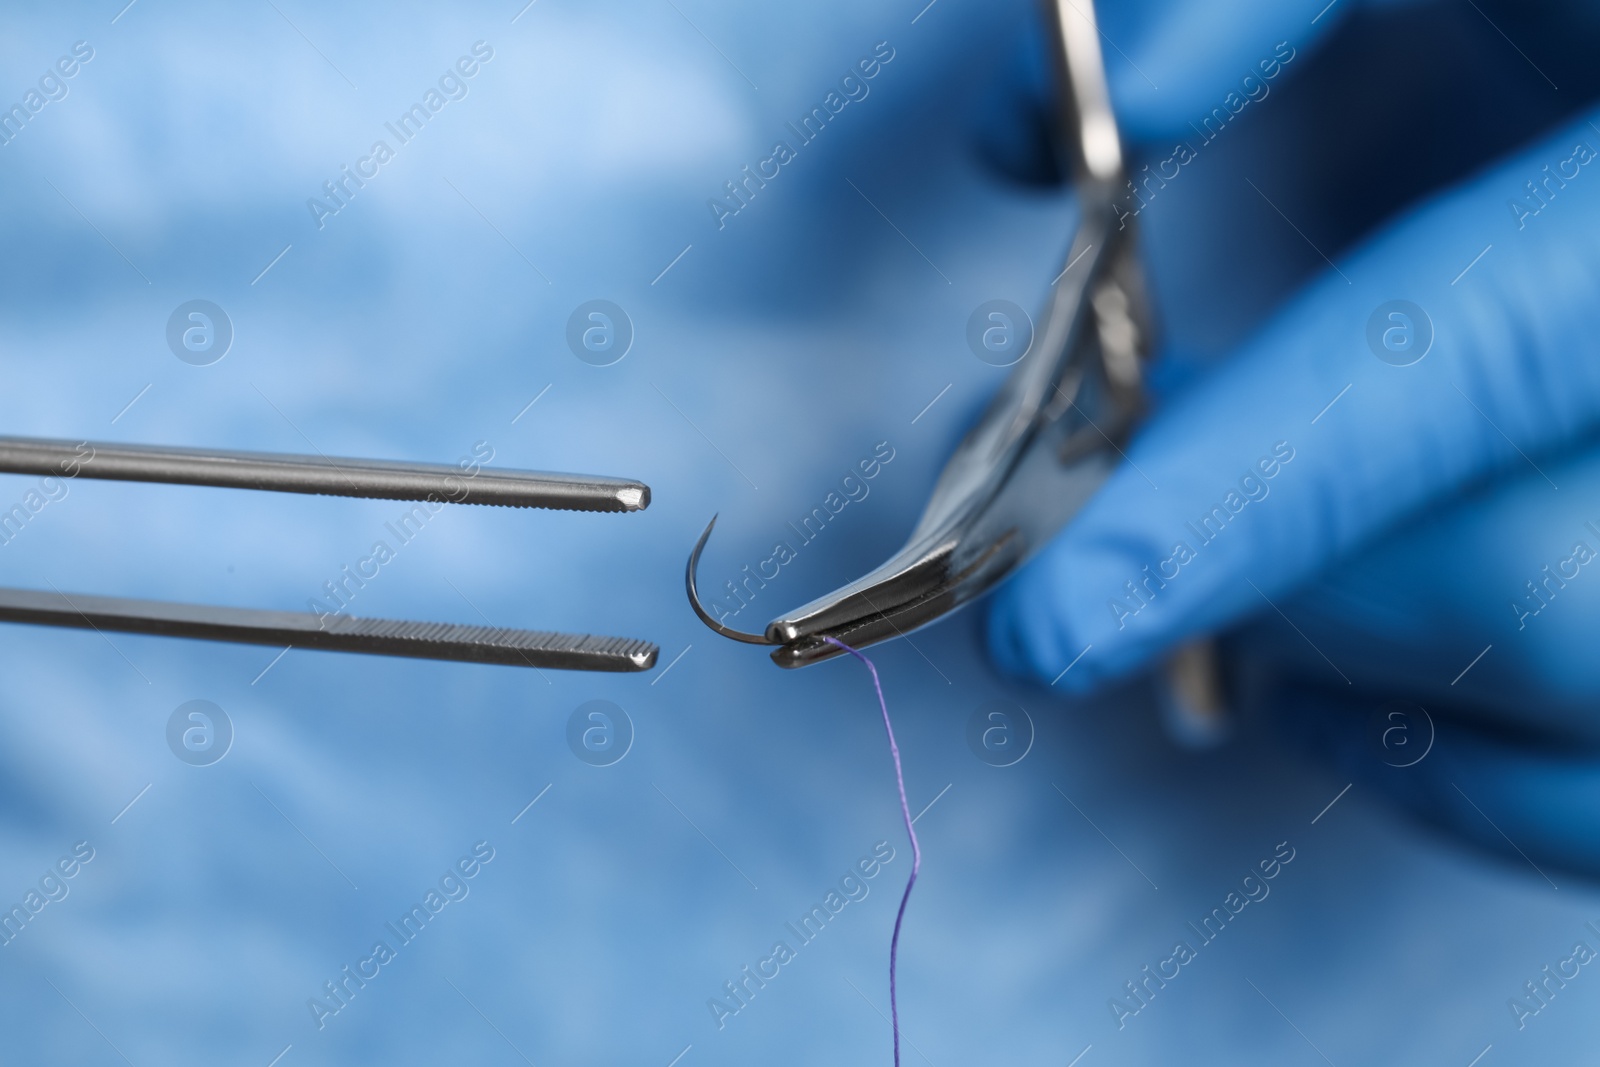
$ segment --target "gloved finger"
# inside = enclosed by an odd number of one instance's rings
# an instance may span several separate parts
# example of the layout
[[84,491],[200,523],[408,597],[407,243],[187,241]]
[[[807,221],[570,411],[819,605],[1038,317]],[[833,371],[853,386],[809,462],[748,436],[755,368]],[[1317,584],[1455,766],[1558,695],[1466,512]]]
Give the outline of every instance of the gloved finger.
[[1600,747],[1540,735],[1508,735],[1505,731],[1483,729],[1452,715],[1447,705],[1422,705],[1360,699],[1343,687],[1331,690],[1281,689],[1272,699],[1273,709],[1293,744],[1315,760],[1331,764],[1340,778],[1352,784],[1348,800],[1377,795],[1443,832],[1501,856],[1533,881],[1562,885],[1568,873],[1600,878]]
[[[1230,116],[1268,95],[1281,76],[1287,74],[1361,3],[1336,2],[1318,14],[1317,7],[1271,0],[1142,0],[1126,2],[1103,1],[1095,9],[1113,105],[1125,137],[1134,142],[1161,140],[1192,133],[1190,125],[1217,108]],[[1075,2],[1062,0],[1069,17],[1082,17]]]
[[[1193,136],[1192,123],[1209,121],[1218,130],[1252,104],[1265,99],[1320,40],[1359,3],[1349,0],[1333,5],[1321,15],[1269,0],[1135,0],[1097,3],[1094,9],[1113,106],[1124,138],[1133,144]],[[973,126],[982,157],[993,167],[1017,180],[1044,184],[1063,180],[1056,141],[1058,89],[1053,57],[1052,26],[1034,9],[1020,23],[991,90],[977,101]],[[1061,0],[1064,17],[1088,23],[1088,4],[1082,0]]]
[[1441,702],[1512,728],[1562,734],[1600,744],[1600,658],[1593,656],[1593,621],[1600,613],[1600,469],[1600,450],[1592,448],[1565,462],[1540,464],[1559,492],[1534,470],[1480,488],[1437,513],[1427,513],[1323,574],[1280,603],[1282,617],[1270,610],[1229,642],[1251,660],[1323,685],[1403,696],[1429,706]]
[[1592,354],[1600,328],[1600,247],[1589,237],[1600,224],[1600,129],[1579,120],[1465,185],[1430,199],[1311,284],[1225,365],[1157,412],[1128,449],[1128,459],[1063,534],[997,596],[990,633],[993,651],[1004,667],[1050,680],[1083,653],[1064,684],[1078,688],[1140,667],[1175,644],[1266,609],[1324,568],[1430,502],[1513,466],[1521,470],[1600,425],[1600,362]]

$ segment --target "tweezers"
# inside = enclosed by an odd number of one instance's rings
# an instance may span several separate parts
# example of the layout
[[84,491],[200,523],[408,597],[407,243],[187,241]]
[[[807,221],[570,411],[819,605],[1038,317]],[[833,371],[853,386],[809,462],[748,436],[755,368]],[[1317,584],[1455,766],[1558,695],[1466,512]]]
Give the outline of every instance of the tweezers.
[[[455,466],[265,453],[154,447],[0,436],[0,472],[425,502],[604,512],[633,512],[649,506],[650,489],[641,482],[609,477],[479,469],[469,476]],[[657,662],[658,646],[642,640],[459,624],[418,622],[199,605],[0,587],[0,622],[118,631],[205,640],[540,668],[621,672],[649,670]]]
[[901,551],[867,575],[770,622],[763,633],[745,633],[724,625],[705,610],[697,590],[697,565],[717,519],[702,532],[687,561],[686,586],[692,609],[710,629],[735,641],[774,646],[771,657],[780,667],[796,669],[843,653],[828,637],[857,648],[900,636],[933,622],[995,587],[1047,543],[1074,516],[1122,458],[1122,447],[1143,411],[1142,367],[1151,342],[1148,307],[1129,219],[1119,216],[1115,203],[1126,179],[1121,147],[1110,105],[1093,6],[1085,0],[1059,0],[1047,5],[1056,34],[1061,132],[1076,183],[1082,218],[1061,273],[1054,282],[1031,347],[948,461],[919,520]]

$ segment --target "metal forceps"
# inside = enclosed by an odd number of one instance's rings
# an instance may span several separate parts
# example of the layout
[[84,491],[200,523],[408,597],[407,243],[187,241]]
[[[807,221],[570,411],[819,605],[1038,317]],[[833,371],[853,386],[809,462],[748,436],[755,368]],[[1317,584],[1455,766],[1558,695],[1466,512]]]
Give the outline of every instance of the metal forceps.
[[[469,477],[455,466],[276,454],[151,447],[0,436],[0,472],[221,487],[379,499],[606,512],[642,511],[651,501],[648,485],[626,479],[513,470],[478,470]],[[649,670],[657,662],[658,646],[642,640],[444,623],[432,623],[220,607],[0,587],[0,622],[120,631],[196,639],[541,668],[625,672]]]
[[1081,222],[1035,333],[1034,344],[951,456],[904,548],[870,574],[770,622],[762,634],[744,633],[723,625],[704,609],[695,584],[698,561],[716,521],[709,524],[688,558],[686,584],[691,605],[706,626],[733,640],[775,646],[770,658],[781,667],[797,668],[842,654],[827,636],[859,648],[923,627],[991,589],[1040,549],[1073,517],[1121,459],[1121,447],[1143,410],[1142,367],[1152,336],[1141,273],[1135,260],[1132,230],[1115,206],[1126,178],[1121,146],[1112,112],[1091,0],[1047,0],[1048,16],[1055,31],[1062,142],[1067,146],[1081,208]]

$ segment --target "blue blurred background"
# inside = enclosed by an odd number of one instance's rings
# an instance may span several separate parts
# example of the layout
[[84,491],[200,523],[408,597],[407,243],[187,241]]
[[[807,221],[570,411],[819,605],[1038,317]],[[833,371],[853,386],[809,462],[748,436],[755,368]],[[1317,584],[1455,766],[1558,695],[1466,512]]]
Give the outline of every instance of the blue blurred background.
[[[966,349],[966,317],[990,298],[1036,307],[1059,268],[1074,220],[1070,192],[1048,182],[1024,74],[1036,17],[1024,2],[739,5],[673,2],[223,6],[121,0],[0,13],[0,105],[17,102],[82,41],[93,54],[0,151],[0,424],[4,433],[451,462],[489,441],[496,465],[639,477],[655,491],[649,511],[623,517],[467,508],[444,511],[358,594],[356,613],[641,636],[661,644],[661,668],[637,677],[525,671],[8,626],[0,634],[0,903],[20,903],[55,861],[86,840],[95,855],[0,953],[7,1060],[79,1063],[885,1063],[889,1057],[887,941],[909,860],[870,681],[848,660],[790,674],[703,629],[683,601],[682,561],[709,516],[723,516],[701,574],[714,588],[757,560],[881,441],[896,457],[737,621],[747,629],[864,571],[899,546],[953,442],[1005,375]],[[1168,740],[1147,681],[1077,701],[993,673],[975,612],[877,649],[926,859],[901,942],[900,1010],[909,1063],[1441,1063],[1560,1062],[1594,1046],[1598,978],[1578,978],[1520,1031],[1506,1003],[1600,922],[1594,889],[1442,841],[1249,722],[1226,747],[1200,754]],[[1245,247],[1229,240],[1223,154],[1323,176],[1283,210],[1315,221],[1330,256],[1398,207],[1559,120],[1584,97],[1548,102],[1472,11],[1381,4],[1311,45],[1291,85],[1143,220],[1169,345],[1198,367],[1228,349],[1323,262],[1289,233]],[[379,539],[399,504],[75,481],[0,550],[4,585],[297,610]],[[1490,117],[1448,128],[1319,111],[1350,70],[1422,83],[1474,64],[1506,74]],[[707,1007],[881,840],[898,850],[876,881],[723,1027]],[[1295,851],[1270,891],[1122,1028],[1109,1006],[1284,841]],[[708,203],[883,41],[893,53],[857,101],[721,227]],[[469,888],[322,1026],[308,1005],[480,841],[494,851]],[[479,42],[493,54],[423,129],[321,226],[307,205]],[[196,698],[220,705],[236,733],[227,757],[205,768],[181,763],[165,741],[173,709]],[[203,368],[176,359],[165,337],[172,310],[194,298],[219,304],[235,330],[227,356]],[[625,359],[596,368],[567,348],[568,316],[593,298],[620,304],[636,332]],[[567,746],[568,717],[594,698],[623,707],[636,734],[625,759],[595,768]],[[968,749],[968,719],[994,699],[1025,708],[1036,737],[1021,762],[995,768]],[[1328,170],[1364,136],[1406,147],[1418,162],[1377,176]],[[1241,30],[1245,65],[1292,32]],[[21,500],[38,479],[3,476],[0,507]],[[1138,140],[1134,76],[1112,64]],[[1110,6],[1107,34],[1138,34],[1139,18]]]

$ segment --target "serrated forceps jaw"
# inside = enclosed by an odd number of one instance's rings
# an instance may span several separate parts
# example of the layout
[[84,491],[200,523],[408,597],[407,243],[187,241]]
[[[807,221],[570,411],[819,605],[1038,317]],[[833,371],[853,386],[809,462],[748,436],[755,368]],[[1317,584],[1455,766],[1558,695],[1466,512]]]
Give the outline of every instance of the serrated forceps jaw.
[[[605,512],[633,512],[649,506],[650,487],[629,479],[516,470],[466,470],[458,466],[310,456],[0,437],[0,472],[247,489],[407,501]],[[128,632],[194,639],[537,668],[622,672],[649,671],[657,662],[658,646],[643,640],[475,625],[378,619],[334,613],[289,612],[106,597],[67,592],[0,588],[0,622]]]

